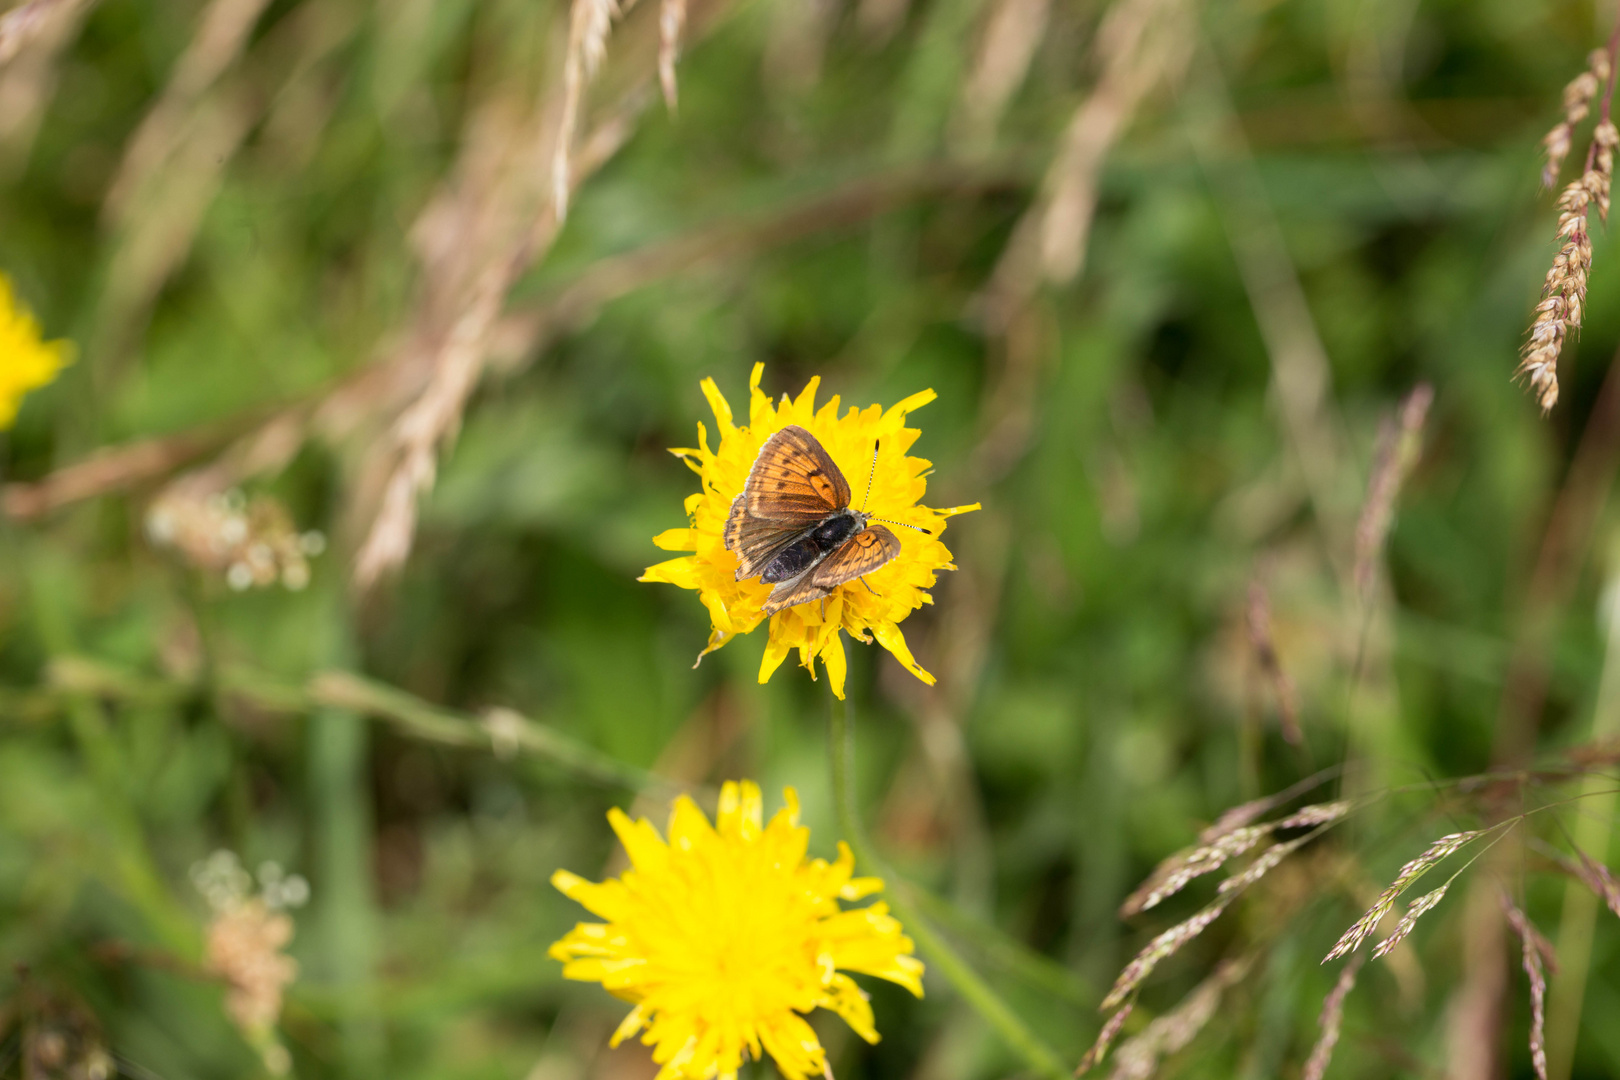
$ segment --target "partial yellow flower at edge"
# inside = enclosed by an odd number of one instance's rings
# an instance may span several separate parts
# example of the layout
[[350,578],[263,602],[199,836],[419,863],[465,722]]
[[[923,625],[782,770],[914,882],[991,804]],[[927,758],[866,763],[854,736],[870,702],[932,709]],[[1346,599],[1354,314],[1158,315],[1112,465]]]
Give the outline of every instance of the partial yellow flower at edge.
[[[948,517],[978,509],[979,503],[940,510],[920,505],[932,463],[906,454],[921,432],[904,424],[909,414],[937,397],[931,389],[914,394],[886,410],[877,404],[840,415],[838,395],[816,408],[819,377],[811,379],[799,396],[773,404],[760,388],[764,365],[757,363],[751,374],[748,424],[739,426],[713,379],[705,379],[701,386],[715,415],[719,445],[711,450],[705,425],[698,423],[698,447],[671,450],[699,475],[702,489],[685,500],[689,527],[668,530],[653,539],[658,548],[694,553],[648,567],[639,581],[669,583],[697,591],[711,618],[711,636],[699,658],[757,627],[765,619],[761,609],[772,588],[756,579],[735,581],[736,555],[724,547],[723,531],[733,498],[740,493],[764,441],[781,428],[796,424],[809,430],[823,445],[848,480],[859,509],[869,473],[874,478],[864,508],[877,517],[930,531],[932,536],[904,527],[891,529],[901,543],[901,554],[877,570],[842,586],[825,601],[802,604],[773,615],[758,680],[764,684],[793,649],[798,649],[800,662],[815,677],[815,659],[823,660],[834,694],[843,698],[846,662],[840,629],[863,642],[877,641],[920,680],[931,685],[936,679],[913,658],[899,625],[912,611],[933,600],[928,592],[941,570],[955,569],[950,552],[940,540]],[[872,469],[873,445],[879,446],[875,473]]]
[[30,312],[15,300],[10,280],[0,273],[0,431],[9,428],[14,421],[22,399],[26,393],[50,383],[69,358],[69,344],[63,341],[44,342],[38,322]]
[[581,923],[549,949],[568,979],[595,982],[634,1006],[611,1038],[613,1047],[638,1032],[661,1068],[656,1080],[734,1080],[745,1061],[771,1055],[786,1080],[818,1080],[826,1074],[826,1053],[803,1015],[821,1007],[836,1011],[866,1042],[880,1041],[870,1002],[847,971],[887,979],[922,997],[922,963],[913,956],[913,944],[882,902],[847,910],[838,901],[857,901],[883,890],[881,879],[853,877],[853,856],[841,842],[837,861],[806,860],[810,831],[798,824],[798,798],[792,787],[784,791],[786,806],[764,825],[759,786],[746,781],[723,785],[714,826],[685,795],[674,802],[665,841],[648,820],[634,821],[615,808],[608,816],[633,865],[619,877],[597,885],[561,869],[552,876],[553,886],[607,922]]

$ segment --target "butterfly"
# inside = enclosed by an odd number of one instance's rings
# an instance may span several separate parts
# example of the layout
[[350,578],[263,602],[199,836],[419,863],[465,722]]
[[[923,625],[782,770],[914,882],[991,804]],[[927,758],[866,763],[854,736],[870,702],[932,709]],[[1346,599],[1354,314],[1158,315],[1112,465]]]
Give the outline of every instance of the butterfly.
[[[736,581],[756,577],[774,587],[761,609],[766,616],[796,605],[830,596],[840,586],[874,571],[897,556],[902,547],[895,535],[863,510],[851,509],[851,493],[847,480],[819,441],[807,430],[794,424],[774,433],[762,446],[741,493],[733,501],[724,531],[724,546],[737,555]],[[878,449],[874,445],[873,466],[874,476]]]

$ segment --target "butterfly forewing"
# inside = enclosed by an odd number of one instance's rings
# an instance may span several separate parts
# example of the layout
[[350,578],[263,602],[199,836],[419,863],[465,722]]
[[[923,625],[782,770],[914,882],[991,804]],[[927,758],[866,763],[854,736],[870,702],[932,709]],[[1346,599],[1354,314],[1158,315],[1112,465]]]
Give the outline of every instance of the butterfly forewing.
[[745,496],[739,495],[734,501],[724,530],[724,546],[738,555],[738,565],[735,576],[739,581],[759,575],[775,558],[804,533],[803,526],[758,518],[748,515]]
[[747,516],[802,527],[814,525],[831,512],[848,506],[851,498],[850,488],[842,473],[823,447],[806,429],[795,425],[782,428],[764,443],[744,487],[743,498]]
[[885,526],[874,524],[854,535],[826,556],[808,575],[817,586],[829,590],[877,569],[897,556],[901,549],[900,541]]

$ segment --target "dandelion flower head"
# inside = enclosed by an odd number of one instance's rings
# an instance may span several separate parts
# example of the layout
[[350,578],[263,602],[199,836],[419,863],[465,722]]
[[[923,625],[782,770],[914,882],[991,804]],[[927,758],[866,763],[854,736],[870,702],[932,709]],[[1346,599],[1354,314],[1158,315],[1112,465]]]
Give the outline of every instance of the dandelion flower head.
[[0,273],[0,431],[12,426],[24,394],[50,383],[67,361],[67,345],[63,341],[43,342],[40,326],[31,313],[15,299],[9,279]]
[[753,782],[728,783],[722,789],[715,825],[684,795],[673,804],[666,842],[646,819],[635,821],[616,809],[608,816],[633,865],[619,877],[597,884],[560,870],[551,879],[558,889],[607,922],[579,924],[549,950],[571,980],[594,981],[634,1006],[611,1038],[614,1046],[639,1031],[661,1068],[656,1080],[734,1080],[744,1061],[770,1054],[787,1080],[808,1080],[825,1075],[826,1053],[803,1015],[821,1006],[835,1011],[867,1042],[879,1041],[868,999],[847,971],[889,979],[921,997],[923,965],[912,955],[913,945],[882,902],[846,911],[837,901],[857,901],[884,888],[880,879],[853,877],[853,856],[844,843],[835,862],[805,859],[810,831],[798,824],[798,799],[792,788],[785,790],[786,806],[763,826],[761,791]]
[[[776,405],[759,389],[764,365],[758,364],[751,374],[748,424],[741,426],[712,378],[701,384],[715,417],[719,445],[711,449],[705,425],[698,423],[698,447],[673,449],[701,479],[701,490],[685,500],[689,526],[660,533],[653,542],[663,549],[693,553],[649,567],[639,580],[670,583],[698,592],[711,617],[712,630],[703,655],[756,628],[766,617],[761,609],[772,588],[756,578],[736,581],[737,556],[725,547],[723,532],[733,499],[741,492],[764,442],[780,429],[794,424],[811,431],[847,478],[858,507],[902,527],[892,530],[901,543],[900,554],[880,568],[838,587],[825,601],[800,604],[770,616],[769,635],[758,677],[763,684],[794,648],[813,677],[818,656],[824,662],[834,694],[843,698],[846,664],[840,629],[863,642],[877,641],[918,678],[931,685],[935,680],[912,656],[898,623],[931,599],[929,592],[939,571],[953,569],[952,555],[939,538],[949,517],[980,508],[978,504],[945,509],[921,506],[931,462],[906,455],[921,431],[904,426],[909,414],[937,397],[932,390],[920,391],[890,407],[851,408],[841,417],[837,395],[818,408],[815,401],[820,378],[812,378],[796,399],[786,396]],[[865,494],[868,474],[872,477],[869,495]]]

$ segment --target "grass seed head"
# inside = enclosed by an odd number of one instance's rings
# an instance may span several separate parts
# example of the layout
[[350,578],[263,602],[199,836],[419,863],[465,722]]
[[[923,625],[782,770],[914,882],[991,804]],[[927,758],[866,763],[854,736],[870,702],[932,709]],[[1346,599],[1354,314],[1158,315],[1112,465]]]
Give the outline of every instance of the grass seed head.
[[1548,1072],[1545,1042],[1545,1004],[1547,984],[1542,954],[1551,954],[1551,946],[1529,921],[1525,913],[1504,896],[1503,903],[1508,921],[1520,939],[1522,947],[1522,963],[1530,983],[1532,1016],[1529,1038],[1529,1047],[1534,1068],[1539,1080],[1547,1080]]
[[1392,909],[1397,898],[1435,865],[1481,834],[1477,831],[1466,831],[1447,835],[1437,840],[1423,853],[1403,866],[1395,879],[1379,896],[1374,903],[1344,934],[1325,958],[1324,963],[1354,952]]
[[1302,1075],[1302,1080],[1323,1080],[1337,1042],[1340,1038],[1345,999],[1355,983],[1358,972],[1364,960],[1364,955],[1356,955],[1344,968],[1333,989],[1324,1001],[1319,1021],[1319,1037],[1311,1052]]
[[1379,943],[1372,954],[1374,959],[1383,958],[1410,935],[1420,917],[1437,905],[1444,897],[1449,886],[1443,886],[1422,896],[1413,903],[1388,937]]

